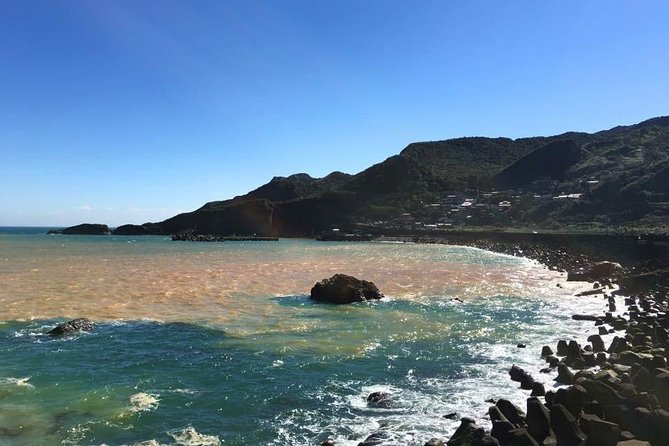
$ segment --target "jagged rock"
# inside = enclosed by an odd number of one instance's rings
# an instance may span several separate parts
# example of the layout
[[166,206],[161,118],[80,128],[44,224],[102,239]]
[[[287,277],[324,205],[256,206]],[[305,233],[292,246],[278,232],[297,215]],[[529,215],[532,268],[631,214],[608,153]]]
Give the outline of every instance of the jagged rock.
[[607,421],[617,424],[624,430],[632,430],[636,431],[638,427],[638,420],[636,414],[625,405],[621,404],[613,404],[609,405],[602,405],[603,413],[603,418]]
[[381,391],[377,391],[372,393],[368,395],[367,400],[367,406],[386,408],[390,406],[392,402],[392,394],[385,392]]
[[654,387],[656,394],[662,408],[669,411],[669,370],[665,368],[659,368],[655,370]]
[[358,279],[354,277],[343,274],[337,274],[328,279],[325,279],[315,284],[311,291],[311,298],[318,301],[337,304],[345,304],[362,301],[380,299],[384,296],[373,283],[368,281]]
[[564,340],[559,340],[558,342],[556,352],[557,350],[557,356],[566,356],[568,351],[568,346],[566,341]]
[[592,335],[587,338],[587,339],[592,345],[593,351],[596,353],[605,351],[605,346],[603,341],[600,335]]
[[553,397],[552,404],[560,404],[567,408],[572,415],[578,416],[582,410],[583,404],[587,396],[587,393],[585,389],[579,385],[574,385],[570,387],[558,389]]
[[585,444],[587,446],[616,446],[620,438],[621,428],[617,424],[605,421],[594,415],[583,415],[581,418],[581,426],[584,432],[587,433],[587,440]]
[[539,443],[531,436],[526,428],[518,428],[510,431],[510,441],[513,446],[539,446]]
[[578,446],[586,439],[585,435],[580,428],[573,414],[571,414],[562,404],[554,404],[550,412],[551,418],[551,426],[554,430],[557,441],[557,446]]
[[86,318],[78,318],[67,322],[60,324],[48,332],[49,335],[54,336],[61,336],[74,334],[81,331],[92,332],[95,327],[94,323],[90,320]]
[[589,351],[582,353],[582,359],[586,367],[593,367],[596,365],[596,361],[595,354]]
[[629,350],[619,353],[618,358],[619,362],[625,365],[630,365],[637,364],[645,366],[646,365],[652,365],[653,355],[643,353],[639,353]]
[[532,390],[530,396],[544,396],[546,392],[545,393],[545,388],[543,384],[539,382],[535,382],[532,388]]
[[592,381],[584,382],[583,385],[590,397],[596,400],[603,405],[613,405],[624,404],[624,398],[615,390],[604,382],[597,380]]
[[629,346],[627,343],[626,339],[615,336],[607,350],[608,353],[619,353],[623,351],[629,350]]
[[509,421],[504,418],[499,420],[493,420],[492,425],[491,436],[498,440],[501,445],[507,445],[511,443],[512,434],[511,433],[516,427]]
[[593,371],[587,370],[581,370],[574,374],[574,379],[577,384],[582,380],[590,380],[594,379],[595,375]]
[[447,446],[474,446],[485,434],[484,430],[476,425],[473,419],[466,417],[461,419],[461,423],[451,438],[447,443]]
[[637,435],[640,439],[649,441],[651,444],[656,445],[665,444],[669,443],[669,412],[661,409],[650,411],[650,414],[642,419],[638,427]]
[[611,278],[622,274],[623,270],[622,266],[619,263],[604,261],[602,262],[594,263],[582,268],[568,272],[567,281],[593,281],[605,278]]
[[571,359],[575,359],[581,357],[581,350],[580,345],[575,341],[573,340],[569,342],[567,350],[567,358]]
[[476,444],[475,446],[500,446],[500,444],[498,440],[492,436],[490,435],[484,435]]
[[523,369],[515,365],[512,365],[511,369],[509,371],[510,379],[513,381],[517,382],[521,382],[523,377],[526,373]]
[[546,357],[545,360],[549,365],[551,367],[556,367],[560,361],[560,360],[557,356],[553,355],[550,355]]
[[558,383],[563,384],[573,384],[574,380],[574,375],[564,363],[560,363],[557,365],[558,375],[555,379]]
[[427,442],[426,442],[424,446],[445,446],[445,444],[443,441],[443,440],[436,438],[432,438]]
[[527,400],[527,412],[526,419],[528,432],[537,442],[542,443],[545,438],[551,435],[550,420],[550,413],[544,404],[542,404],[538,398],[532,398],[532,397]]
[[631,381],[638,390],[642,391],[646,391],[651,390],[653,383],[651,375],[649,371],[643,367],[639,367],[635,374],[631,376]]
[[522,377],[521,384],[521,389],[528,390],[532,390],[535,384],[535,380],[528,374],[527,373]]
[[335,443],[334,439],[327,439],[321,443],[321,446],[335,446],[336,443]]
[[367,437],[363,442],[358,443],[358,446],[377,446],[383,444],[388,438],[388,434],[384,432],[375,432]]
[[496,406],[501,412],[505,418],[515,425],[519,425],[525,422],[525,413],[518,407],[512,403],[508,400],[504,399],[497,400]]
[[550,355],[554,355],[553,351],[550,346],[546,345],[545,344],[542,348],[541,355],[542,358],[544,358]]

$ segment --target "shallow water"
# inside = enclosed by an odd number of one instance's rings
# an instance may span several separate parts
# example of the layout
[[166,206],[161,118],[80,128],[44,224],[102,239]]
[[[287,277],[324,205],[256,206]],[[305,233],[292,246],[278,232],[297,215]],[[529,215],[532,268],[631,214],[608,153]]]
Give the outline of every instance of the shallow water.
[[[0,444],[16,445],[249,444],[305,445],[333,437],[341,445],[354,445],[376,430],[387,432],[391,444],[423,445],[430,437],[450,435],[459,422],[442,418],[448,412],[483,418],[490,398],[512,396],[520,405],[528,395],[508,379],[507,369],[515,362],[552,386],[549,376],[538,373],[540,347],[561,338],[582,338],[592,324],[570,320],[572,312],[600,313],[604,307],[601,297],[574,298],[584,284],[565,283],[564,277],[530,261],[469,248],[434,245],[366,243],[323,243],[300,240],[274,242],[202,243],[172,242],[163,237],[101,237],[21,235],[0,233],[0,306],[4,322],[0,328]],[[340,307],[313,303],[307,297],[313,283],[338,271],[373,280],[389,297],[381,301]],[[96,332],[63,339],[52,339],[43,334],[63,319],[84,316],[99,321]],[[393,392],[393,406],[384,409],[367,407],[365,397],[375,389]],[[518,341],[527,344],[527,349],[516,349]]]

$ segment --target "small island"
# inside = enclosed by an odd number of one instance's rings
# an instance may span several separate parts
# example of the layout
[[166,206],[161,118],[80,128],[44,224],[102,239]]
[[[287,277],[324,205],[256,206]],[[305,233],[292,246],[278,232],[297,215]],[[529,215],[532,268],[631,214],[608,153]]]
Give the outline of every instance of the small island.
[[62,229],[54,229],[47,232],[48,235],[62,234],[63,235],[111,235],[111,230],[107,225],[103,224],[93,224],[86,223]]

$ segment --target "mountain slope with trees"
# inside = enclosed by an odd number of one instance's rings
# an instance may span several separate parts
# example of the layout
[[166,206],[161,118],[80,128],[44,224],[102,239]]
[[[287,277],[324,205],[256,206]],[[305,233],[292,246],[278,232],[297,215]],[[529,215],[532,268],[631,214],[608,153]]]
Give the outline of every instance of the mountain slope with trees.
[[494,226],[546,227],[596,223],[610,225],[637,224],[666,225],[669,212],[669,117],[658,117],[630,126],[621,126],[591,134],[572,132],[554,136],[513,139],[475,137],[412,143],[399,153],[355,175],[334,172],[320,179],[303,174],[275,178],[247,194],[228,200],[211,202],[192,212],[181,214],[161,222],[138,226],[138,232],[166,234],[189,230],[202,234],[308,236],[336,227],[348,228],[362,222],[382,224],[404,214],[420,214],[425,204],[443,202],[445,197],[465,195],[509,197],[510,208],[503,213],[494,214],[494,202],[481,202],[480,208],[488,209],[486,218],[471,221]]

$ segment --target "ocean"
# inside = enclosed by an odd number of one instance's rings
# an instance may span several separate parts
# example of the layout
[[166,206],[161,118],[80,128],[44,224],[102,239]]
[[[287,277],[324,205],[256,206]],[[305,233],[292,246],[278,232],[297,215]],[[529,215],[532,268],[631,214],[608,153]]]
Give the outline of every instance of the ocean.
[[[47,236],[45,228],[0,228],[0,445],[317,445],[331,437],[340,445],[356,445],[373,432],[384,432],[388,445],[422,445],[432,437],[448,438],[460,422],[443,416],[453,412],[472,417],[486,425],[487,399],[505,397],[522,406],[529,394],[508,378],[510,365],[520,365],[551,389],[553,376],[538,372],[545,365],[539,356],[543,344],[554,346],[558,339],[584,339],[593,323],[571,320],[571,313],[602,313],[605,307],[601,297],[574,297],[586,284],[566,281],[566,276],[532,261],[466,247],[396,243],[341,243],[283,239],[278,242],[235,242],[215,243],[173,242],[162,236]],[[310,302],[309,291],[315,282],[339,272],[374,281],[387,297],[380,301],[338,306]],[[77,317],[88,317],[97,323],[95,332],[54,339],[44,334],[58,323]],[[376,390],[392,394],[389,407],[368,407],[365,397]]]

